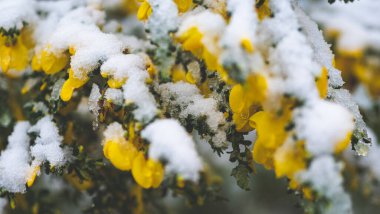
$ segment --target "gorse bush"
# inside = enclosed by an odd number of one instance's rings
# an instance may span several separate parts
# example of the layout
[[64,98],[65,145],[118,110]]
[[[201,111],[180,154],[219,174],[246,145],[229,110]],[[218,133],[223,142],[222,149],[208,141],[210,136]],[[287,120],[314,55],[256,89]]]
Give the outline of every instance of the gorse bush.
[[[353,207],[347,184],[351,182],[375,188],[375,183],[380,177],[378,149],[375,134],[366,125],[359,111],[359,106],[376,132],[376,101],[380,95],[379,72],[380,32],[376,17],[368,19],[380,6],[375,0],[357,3],[307,1],[283,0],[71,0],[47,1],[29,0],[0,0],[0,197],[0,211],[16,213],[163,213],[166,209],[160,201],[168,195],[184,198],[189,206],[199,206],[211,201],[224,200],[226,196],[219,193],[221,180],[205,156],[211,156],[222,161],[225,155],[234,167],[225,166],[240,188],[249,190],[258,164],[274,172],[277,179],[286,178],[290,193],[297,196],[299,204],[305,213],[353,213]],[[332,47],[324,40],[324,36],[332,43]]]

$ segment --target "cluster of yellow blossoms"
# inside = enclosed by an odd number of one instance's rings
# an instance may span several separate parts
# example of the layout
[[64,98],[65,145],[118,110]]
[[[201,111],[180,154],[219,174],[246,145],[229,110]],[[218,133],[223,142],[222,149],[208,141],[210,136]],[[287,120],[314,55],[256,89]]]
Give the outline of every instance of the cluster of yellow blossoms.
[[336,64],[337,68],[343,71],[342,75],[345,81],[347,81],[349,86],[352,87],[356,86],[358,82],[363,84],[373,98],[378,98],[380,95],[380,67],[378,57],[376,54],[371,56],[371,54],[365,53],[365,50],[347,51],[349,50],[338,50],[336,57]]
[[[36,71],[43,71],[49,75],[54,74],[64,69],[67,65],[69,61],[70,55],[75,55],[75,49],[71,47],[69,49],[69,53],[64,53],[57,55],[51,51],[50,45],[47,45],[43,50],[35,55],[32,60],[32,69]],[[61,90],[60,96],[63,101],[67,101],[70,100],[73,94],[74,90],[83,86],[88,80],[88,78],[80,79],[74,76],[74,73],[71,67],[68,69],[69,77],[65,82]]]
[[135,180],[141,187],[146,188],[157,188],[161,183],[163,179],[164,175],[164,169],[161,163],[151,159],[147,159],[144,152],[137,149],[136,145],[140,139],[135,134],[135,124],[131,123],[129,126],[128,135],[128,140],[125,139],[125,136],[114,136],[109,139],[105,139],[104,148],[103,147],[104,156],[111,161],[112,164],[118,169],[124,171],[132,171],[132,174]]
[[29,29],[25,28],[18,34],[14,33],[16,34],[10,36],[6,36],[0,33],[0,66],[2,71],[6,74],[11,77],[13,76],[17,76],[17,74],[8,71],[12,70],[19,71],[23,71],[29,64],[29,50],[34,47],[33,40],[29,37],[31,37],[31,33]]
[[[216,71],[221,75],[222,79],[233,86],[229,96],[229,103],[233,114],[232,119],[238,132],[248,132],[256,128],[257,138],[252,153],[255,161],[263,165],[268,169],[274,169],[277,177],[281,177],[285,176],[290,179],[290,187],[294,189],[299,188],[299,184],[295,181],[295,175],[306,168],[306,161],[309,156],[304,147],[304,141],[300,141],[295,143],[285,143],[290,133],[286,128],[291,124],[292,114],[292,109],[296,103],[288,98],[284,98],[283,102],[282,111],[276,112],[263,110],[263,104],[267,95],[267,79],[261,74],[250,74],[246,79],[244,84],[237,84],[229,78],[227,72],[219,62],[220,57],[222,50],[218,44],[219,40],[218,35],[205,39],[204,38],[210,35],[201,31],[198,27],[194,26],[176,37],[177,42],[179,42],[184,50],[189,51],[197,57],[203,60],[209,70]],[[323,66],[320,76],[316,80],[316,86],[322,99],[326,98],[328,87],[328,70]],[[243,50],[250,54],[254,52],[254,48],[252,42],[249,38],[243,37],[240,44]],[[266,2],[257,10],[260,21],[271,14],[268,6],[268,1],[264,1]],[[173,78],[184,80],[190,83],[194,83],[191,73],[183,74],[175,69],[173,73]],[[346,139],[342,143],[338,143],[335,151],[338,153],[344,150],[350,142],[351,132]],[[307,188],[302,188],[306,197],[311,198],[311,191]],[[214,47],[209,50],[206,45]],[[204,44],[206,40],[208,44]]]
[[[282,110],[276,112],[263,110],[262,105],[266,98],[267,83],[265,77],[258,75],[252,75],[247,78],[245,85],[238,84],[234,85],[230,93],[229,102],[233,115],[233,121],[236,126],[236,130],[240,132],[247,132],[255,129],[257,133],[257,139],[254,145],[253,152],[254,160],[269,169],[274,169],[277,177],[287,176],[291,181],[290,188],[297,188],[298,184],[294,179],[295,174],[305,168],[308,155],[304,147],[304,141],[299,141],[293,144],[285,142],[290,134],[287,127],[291,126],[292,110],[294,103],[290,98],[283,97]],[[321,76],[315,81],[321,98],[325,98],[327,95],[328,83],[327,69],[323,68],[321,72]],[[348,145],[350,141],[351,132],[344,141],[336,145],[335,151],[338,153],[343,151]],[[305,194],[310,197],[309,190],[304,189]],[[254,94],[249,92],[255,91]]]

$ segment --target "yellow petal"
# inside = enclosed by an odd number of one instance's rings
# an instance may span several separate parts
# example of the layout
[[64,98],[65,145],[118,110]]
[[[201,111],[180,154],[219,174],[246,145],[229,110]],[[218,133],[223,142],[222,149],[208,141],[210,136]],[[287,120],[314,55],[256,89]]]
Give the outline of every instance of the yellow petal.
[[175,66],[172,70],[172,78],[173,82],[184,81],[186,81],[186,73],[184,69],[183,70],[182,66]]
[[7,72],[9,68],[9,66],[11,59],[11,48],[8,47],[4,45],[0,47],[0,64],[2,71]]
[[137,13],[137,18],[140,20],[146,20],[149,16],[151,12],[148,12],[152,10],[150,4],[146,1],[144,1],[140,6]]
[[135,147],[130,143],[124,143],[124,144],[117,142],[112,141],[108,141],[105,145],[103,151],[106,158],[108,158],[115,167],[121,170],[126,171],[131,170],[133,161],[137,154],[137,151]]
[[247,37],[243,38],[242,37],[241,44],[241,45],[243,48],[244,49],[249,53],[253,53],[254,49],[253,45],[249,38],[245,38]]
[[40,170],[40,166],[36,166],[33,170],[32,174],[31,175],[27,181],[27,186],[30,187],[32,186],[36,178],[36,177]]
[[205,62],[209,70],[217,70],[218,66],[218,60],[217,56],[210,52],[208,49],[204,48],[203,53],[202,55]]
[[343,151],[347,148],[351,141],[352,132],[349,132],[346,136],[346,138],[335,145],[335,153],[339,153]]
[[249,76],[248,77],[246,81],[245,88],[244,90],[247,91],[247,98],[248,102],[253,103],[261,103],[264,101],[265,101],[267,90],[267,83],[265,77],[261,75],[254,74]]
[[28,50],[23,43],[20,37],[17,40],[16,44],[12,47],[11,48],[11,56],[10,69],[14,69],[20,71],[25,69],[28,65],[29,60],[28,57]]
[[46,48],[42,51],[41,56],[41,66],[45,73],[49,74],[53,74],[58,72],[65,68],[66,65],[68,64],[69,60],[68,56],[64,54],[58,55],[58,56],[53,53],[47,48]]
[[321,76],[317,79],[316,83],[319,94],[322,99],[326,97],[328,92],[328,71],[325,66],[322,69]]
[[274,157],[274,162],[275,172],[277,177],[287,176],[289,178],[293,178],[296,173],[300,171],[306,167],[306,153],[303,146],[304,142],[300,141],[301,142],[293,143],[286,143],[276,150]]
[[247,132],[252,130],[253,128],[250,126],[249,121],[249,111],[248,109],[244,109],[240,112],[234,113],[233,116],[233,121],[236,126],[236,130],[239,132]]
[[62,87],[60,94],[61,99],[66,102],[70,100],[72,96],[74,91],[74,87],[71,85],[69,80],[66,80]]
[[124,81],[113,79],[109,79],[107,82],[108,86],[111,88],[118,88],[123,87],[121,86],[125,83],[125,79]]
[[192,5],[192,0],[174,0],[174,1],[177,5],[179,12],[185,12],[190,9],[190,8]]
[[[271,15],[271,11],[269,5],[269,0],[265,0],[263,4],[262,4],[257,7],[256,5],[256,9],[259,20],[262,20],[267,17]],[[257,3],[258,0],[256,0]]]
[[232,111],[237,113],[242,111],[244,109],[246,101],[244,90],[242,86],[243,85],[238,84],[234,86],[233,87],[231,91],[230,90],[229,103],[232,110]]
[[137,184],[144,188],[150,188],[152,185],[152,179],[147,177],[146,176],[145,168],[146,166],[146,161],[143,153],[141,152],[139,152],[137,156],[133,161],[132,174]]
[[187,72],[186,77],[186,81],[191,84],[195,84],[196,82],[196,81],[191,73],[192,72]]
[[31,63],[32,69],[32,70],[37,71],[43,70],[42,69],[41,60],[39,55],[34,55],[32,59],[32,65]]
[[159,187],[162,182],[162,181],[164,177],[164,169],[161,163],[151,160],[147,160],[149,161],[153,161],[153,176],[152,187],[155,188]]

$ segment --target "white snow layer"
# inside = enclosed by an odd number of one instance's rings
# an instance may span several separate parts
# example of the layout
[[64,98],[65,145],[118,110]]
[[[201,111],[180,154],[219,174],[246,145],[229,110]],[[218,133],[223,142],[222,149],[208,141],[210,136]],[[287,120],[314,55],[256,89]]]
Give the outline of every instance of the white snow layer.
[[29,122],[18,122],[15,126],[13,132],[8,138],[8,144],[5,150],[1,152],[0,161],[0,187],[5,189],[10,192],[24,192],[26,189],[26,185],[27,179],[32,172],[32,168],[29,164],[31,158],[29,152],[29,141],[30,139],[27,133],[30,126]]
[[53,121],[51,116],[46,116],[41,119],[34,125],[28,130],[28,133],[33,133],[37,134],[37,139],[36,137],[35,144],[31,148],[31,154],[34,158],[33,162],[35,162],[39,165],[45,161],[49,161],[52,166],[62,166],[66,161],[65,155],[65,151],[60,147],[60,145],[63,139],[59,134],[58,129]]
[[155,116],[157,112],[157,108],[155,100],[153,95],[151,94],[147,85],[145,82],[149,75],[146,69],[145,63],[142,57],[138,55],[134,54],[119,54],[111,56],[101,67],[102,74],[111,76],[117,80],[121,81],[126,80],[125,84],[123,86],[123,90],[125,102],[129,103],[130,102],[136,104],[137,108],[133,112],[136,119],[141,122],[149,122]]
[[7,31],[13,28],[18,29],[16,30],[21,30],[25,23],[31,24],[35,21],[36,17],[35,10],[35,1],[33,0],[1,0],[0,3],[0,28],[2,28]]
[[343,167],[342,164],[335,162],[333,157],[324,155],[313,160],[308,170],[299,174],[298,173],[298,178],[301,182],[309,184],[312,188],[315,191],[319,194],[325,196],[330,202],[329,206],[323,206],[322,213],[328,214],[345,213],[349,214],[352,213],[352,204],[349,195],[344,191],[343,186],[343,179],[340,173]]
[[298,138],[305,140],[306,149],[314,155],[328,154],[332,154],[336,145],[346,139],[349,133],[352,133],[354,126],[354,121],[352,116],[349,111],[339,105],[323,100],[316,100],[303,108],[294,112],[295,128]]
[[202,168],[201,160],[197,152],[192,138],[180,124],[179,122],[173,119],[161,119],[155,121],[147,126],[141,133],[141,136],[150,142],[149,151],[149,157],[155,160],[165,160],[169,163],[165,166],[165,170],[169,173],[176,173],[188,180],[197,181],[199,177],[199,172]]

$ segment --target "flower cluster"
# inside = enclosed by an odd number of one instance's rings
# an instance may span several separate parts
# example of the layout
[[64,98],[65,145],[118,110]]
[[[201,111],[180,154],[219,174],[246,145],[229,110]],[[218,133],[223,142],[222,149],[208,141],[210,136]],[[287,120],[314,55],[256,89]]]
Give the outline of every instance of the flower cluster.
[[[357,156],[365,156],[371,145],[367,132],[367,128],[357,106],[348,90],[344,89],[340,69],[354,76],[376,98],[380,90],[377,78],[378,63],[365,56],[366,49],[378,40],[378,31],[366,36],[360,31],[365,40],[354,43],[354,47],[347,47],[346,26],[330,23],[328,17],[315,15],[316,19],[325,25],[328,33],[337,43],[335,59],[317,24],[304,12],[323,6],[316,2],[302,4],[292,0],[120,0],[74,1],[2,0],[0,4],[0,101],[6,101],[0,107],[0,148],[5,148],[0,155],[0,196],[6,195],[14,207],[13,193],[23,193],[31,188],[37,176],[63,176],[65,180],[93,201],[93,213],[112,212],[133,205],[135,213],[141,213],[146,202],[150,208],[158,205],[152,198],[165,195],[170,191],[186,197],[191,204],[200,204],[209,199],[217,198],[211,168],[204,160],[205,148],[202,144],[207,142],[218,155],[225,153],[230,154],[230,161],[238,164],[231,172],[240,187],[248,189],[248,179],[257,164],[274,171],[276,178],[286,178],[290,189],[301,195],[303,208],[326,213],[352,213],[352,202],[343,185],[343,153],[351,148]],[[118,195],[129,204],[114,202]]]

